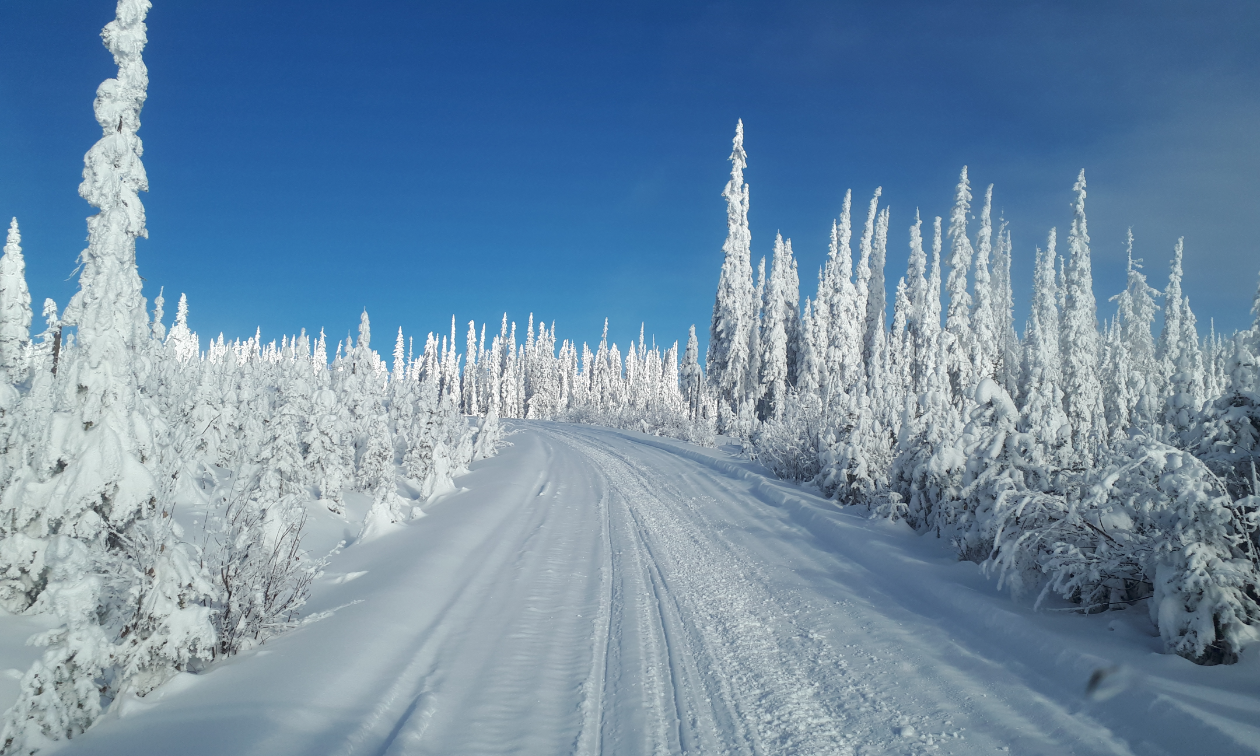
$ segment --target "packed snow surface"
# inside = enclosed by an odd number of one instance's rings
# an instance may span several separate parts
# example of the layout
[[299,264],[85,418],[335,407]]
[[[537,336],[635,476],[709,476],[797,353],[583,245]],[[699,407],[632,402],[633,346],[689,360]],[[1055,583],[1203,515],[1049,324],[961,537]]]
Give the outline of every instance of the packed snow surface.
[[[120,701],[98,725],[58,753],[103,754],[697,754],[1227,754],[1260,752],[1260,665],[1251,651],[1237,665],[1205,668],[1164,653],[1144,608],[1089,616],[1033,610],[997,591],[973,564],[957,562],[943,543],[895,523],[871,520],[769,476],[758,466],[725,453],[628,432],[543,422],[516,422],[510,446],[457,481],[461,490],[433,501],[425,518],[366,543],[350,543],[334,555],[308,606],[315,621],[199,675],[183,674],[145,698]],[[309,539],[313,550],[351,536],[357,525],[321,514]],[[34,651],[6,644],[0,665],[23,668]],[[8,638],[32,620],[5,616]]]

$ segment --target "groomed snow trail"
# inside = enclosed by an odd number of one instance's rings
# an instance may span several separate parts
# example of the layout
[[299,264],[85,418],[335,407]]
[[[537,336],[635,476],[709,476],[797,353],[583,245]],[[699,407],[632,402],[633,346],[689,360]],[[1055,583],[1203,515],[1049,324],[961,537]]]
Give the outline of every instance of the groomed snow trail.
[[[753,466],[705,449],[599,428],[548,423],[518,423],[509,447],[458,482],[467,489],[433,505],[428,516],[386,537],[348,547],[335,557],[310,604],[312,612],[342,606],[332,615],[198,676],[184,675],[145,700],[130,700],[63,753],[298,754],[791,754],[1151,754],[1184,752],[1159,736],[1153,711],[1172,729],[1205,719],[1180,713],[1193,688],[1118,699],[1119,707],[1091,707],[1080,694],[1095,657],[1069,651],[1040,626],[1061,620],[1014,609],[961,566],[908,547],[922,542],[889,525],[851,518],[829,540],[787,501],[817,497],[756,475]],[[1230,722],[1203,735],[1217,753],[1247,752],[1247,724]],[[1219,694],[1243,714],[1255,700]],[[1128,722],[1131,732],[1116,734],[1116,722]]]

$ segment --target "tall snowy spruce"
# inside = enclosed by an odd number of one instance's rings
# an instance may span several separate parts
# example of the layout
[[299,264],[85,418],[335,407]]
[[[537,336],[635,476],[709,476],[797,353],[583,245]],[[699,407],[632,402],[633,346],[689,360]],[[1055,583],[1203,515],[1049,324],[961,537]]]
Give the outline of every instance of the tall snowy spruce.
[[144,210],[137,193],[148,189],[137,132],[147,87],[147,72],[141,56],[146,40],[147,0],[119,0],[116,17],[101,34],[118,67],[118,75],[99,86],[94,109],[104,135],[86,155],[80,194],[100,213],[90,218],[88,247],[80,256],[80,286],[62,320],[78,329],[73,350],[64,348],[52,398],[52,413],[27,462],[13,473],[4,495],[6,532],[3,545],[7,603],[16,610],[28,606],[55,614],[61,625],[35,638],[46,650],[23,678],[18,702],[6,714],[3,738],[5,752],[31,752],[50,742],[82,733],[114,698],[130,690],[142,694],[211,650],[215,638],[203,600],[209,587],[194,555],[179,540],[170,516],[172,503],[155,476],[172,474],[156,443],[163,427],[154,407],[138,390],[143,353],[150,333],[135,260],[135,239],[146,236]]
[[706,365],[709,375],[710,384],[717,393],[719,404],[719,429],[725,432],[737,429],[740,416],[745,413],[745,396],[748,389],[750,356],[748,348],[756,307],[751,265],[751,239],[748,222],[749,190],[742,177],[748,159],[743,147],[744,130],[741,119],[737,127],[730,159],[732,166],[731,177],[722,195],[727,201],[728,236],[723,246],[724,257],[713,312]]
[[1099,374],[1100,338],[1093,284],[1090,245],[1085,210],[1086,188],[1085,175],[1082,169],[1073,189],[1077,196],[1073,205],[1074,215],[1068,239],[1069,258],[1067,262],[1060,339],[1063,370],[1064,404],[1071,428],[1072,448],[1075,457],[1086,465],[1092,465],[1100,453],[1099,445],[1106,443],[1106,424],[1102,386]]
[[1161,294],[1148,284],[1146,277],[1142,272],[1142,260],[1133,258],[1133,234],[1130,228],[1127,233],[1127,283],[1125,291],[1111,298],[1117,302],[1117,317],[1119,332],[1118,346],[1127,354],[1127,371],[1117,373],[1115,380],[1123,379],[1126,392],[1122,395],[1113,395],[1107,404],[1127,420],[1123,427],[1117,427],[1112,433],[1127,431],[1129,427],[1134,427],[1149,435],[1157,431],[1156,424],[1162,421],[1157,409],[1163,398],[1152,329],[1159,307],[1154,300]]
[[989,185],[986,191],[980,217],[980,228],[976,244],[974,286],[974,305],[972,313],[972,331],[974,336],[971,359],[977,384],[983,379],[997,377],[1001,355],[1002,335],[999,322],[999,303],[990,269],[993,247],[993,233],[991,217],[993,186]]
[[25,264],[21,247],[21,238],[17,221],[14,217],[9,228],[3,254],[0,258],[0,367],[7,375],[10,381],[19,382],[24,376],[27,348],[30,342],[30,327],[32,315],[30,304],[30,297],[25,278]]
[[1055,266],[1057,237],[1055,229],[1051,229],[1045,250],[1038,249],[1035,263],[1033,298],[1030,316],[1025,327],[1024,350],[1024,381],[1019,429],[1034,440],[1032,454],[1040,472],[1036,482],[1041,489],[1052,487],[1052,471],[1065,465],[1069,454],[1070,427],[1063,403],[1062,365],[1060,351],[1060,315],[1058,307]]
[[815,305],[815,315],[822,315],[824,304],[827,312],[822,319],[826,329],[817,335],[824,350],[821,394],[825,413],[847,413],[853,397],[864,390],[866,374],[862,359],[865,316],[865,305],[853,280],[851,240],[852,235],[851,192],[846,191],[839,220],[832,224],[829,252]]
[[945,329],[950,338],[946,348],[947,370],[954,403],[961,407],[969,400],[975,371],[973,356],[975,352],[975,341],[971,321],[971,308],[972,298],[968,290],[967,281],[973,258],[973,248],[967,234],[968,216],[972,197],[966,167],[963,167],[957,187],[947,234],[950,240],[949,273],[946,286],[949,300]]
[[1158,345],[1164,399],[1163,436],[1172,443],[1180,446],[1196,419],[1204,398],[1204,368],[1194,315],[1181,288],[1183,272],[1183,239],[1178,239],[1170,267],[1169,283],[1164,293],[1165,309],[1164,325]]
[[762,351],[760,361],[761,406],[758,414],[760,418],[781,418],[785,410],[788,392],[793,383],[793,366],[798,348],[794,342],[799,318],[798,306],[799,296],[796,281],[796,263],[792,254],[791,240],[784,241],[781,236],[776,236],[772,265],[765,296],[765,306],[761,325],[762,335],[759,341]]

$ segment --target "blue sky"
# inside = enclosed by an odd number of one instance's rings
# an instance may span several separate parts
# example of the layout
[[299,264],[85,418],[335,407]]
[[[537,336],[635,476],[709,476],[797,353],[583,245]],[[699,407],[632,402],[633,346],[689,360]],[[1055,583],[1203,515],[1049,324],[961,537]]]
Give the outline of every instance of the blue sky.
[[[398,325],[417,337],[472,319],[496,323],[503,311],[523,325],[530,311],[557,322],[561,336],[596,341],[605,315],[623,346],[645,322],[660,342],[685,338],[688,324],[707,332],[726,226],[722,191],[735,120],[746,123],[754,256],[769,254],[776,230],[792,238],[802,267],[802,295],[812,295],[830,224],[848,187],[861,207],[878,185],[891,209],[889,291],[903,271],[912,213],[947,215],[959,168],[968,164],[978,197],[989,182],[1014,232],[1017,321],[1025,319],[1033,253],[1052,225],[1066,231],[1073,179],[1085,167],[1100,316],[1123,283],[1123,238],[1131,224],[1153,284],[1162,289],[1176,236],[1186,236],[1186,290],[1202,327],[1245,328],[1260,266],[1255,224],[1260,195],[1260,3],[581,3],[157,2],[149,17],[150,98],[142,115],[150,237],[137,253],[150,298],[164,284],[169,301],[187,291],[195,327],[205,337],[319,331],[341,336],[369,309],[379,350],[388,351]],[[33,297],[67,302],[90,208],[76,195],[83,154],[100,134],[90,111],[95,88],[114,68],[97,35],[114,10],[109,0],[0,4],[6,39],[0,56],[0,215],[20,218]]]

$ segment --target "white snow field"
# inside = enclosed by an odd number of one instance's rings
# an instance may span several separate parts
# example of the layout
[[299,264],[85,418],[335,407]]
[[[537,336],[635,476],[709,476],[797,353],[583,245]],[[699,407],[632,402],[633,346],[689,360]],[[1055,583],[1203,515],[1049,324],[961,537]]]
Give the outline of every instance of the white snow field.
[[[309,605],[311,613],[336,612],[198,675],[184,674],[143,699],[121,700],[93,729],[57,752],[64,754],[671,754],[1227,754],[1260,752],[1260,669],[1253,649],[1235,666],[1203,667],[1159,652],[1160,642],[1142,608],[1091,616],[1034,610],[999,593],[973,564],[959,563],[938,540],[845,510],[729,454],[633,433],[545,422],[514,422],[510,446],[457,481],[462,489],[431,504],[427,517],[367,543],[351,544],[334,556]],[[354,532],[356,526],[328,515],[314,524],[312,548]],[[24,668],[32,649],[0,647],[4,665]],[[1085,695],[1092,673],[1107,668],[1093,694]],[[16,682],[4,679],[6,699],[16,697]],[[6,617],[9,631],[28,619]]]

